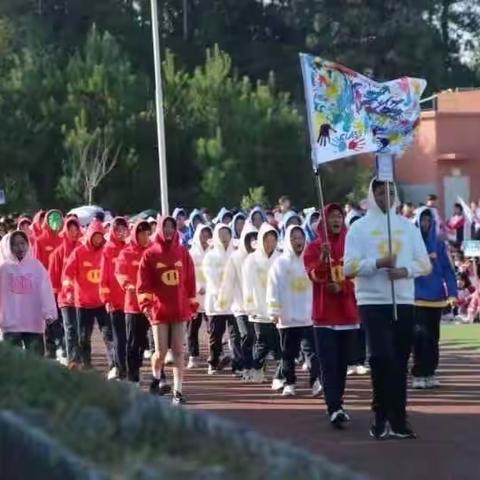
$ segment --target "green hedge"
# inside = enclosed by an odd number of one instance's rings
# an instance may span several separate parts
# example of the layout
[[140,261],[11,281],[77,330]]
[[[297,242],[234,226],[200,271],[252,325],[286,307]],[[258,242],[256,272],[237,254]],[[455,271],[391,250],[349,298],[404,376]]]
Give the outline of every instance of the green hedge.
[[[79,462],[117,479],[153,479],[158,478],[200,480],[246,479],[250,480],[355,479],[365,478],[331,464],[326,460],[289,445],[269,439],[212,415],[171,407],[168,401],[142,393],[128,384],[105,382],[98,374],[91,372],[72,373],[52,361],[38,359],[25,352],[0,344],[0,410],[8,410],[22,417],[33,432],[27,443],[31,450],[38,443],[39,452],[46,448],[41,439],[53,439],[48,448],[55,450],[54,445],[62,445],[60,454],[72,453],[76,470]],[[36,455],[35,459],[44,457],[47,469],[52,456]],[[17,443],[20,439],[11,433],[10,440]],[[2,462],[9,462],[3,449]],[[9,441],[3,431],[2,444]],[[3,417],[12,420],[11,414]]]

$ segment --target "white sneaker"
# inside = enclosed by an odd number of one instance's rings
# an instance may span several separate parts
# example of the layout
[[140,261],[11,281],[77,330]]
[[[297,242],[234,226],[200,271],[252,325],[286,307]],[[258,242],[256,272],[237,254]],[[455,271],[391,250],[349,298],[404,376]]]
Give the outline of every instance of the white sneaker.
[[253,369],[252,371],[251,378],[251,382],[256,383],[263,383],[265,380],[265,374],[263,370],[264,369],[257,370]]
[[274,391],[279,391],[283,389],[285,385],[285,381],[286,380],[274,378],[276,379],[273,379],[271,389]]
[[309,371],[309,366],[307,362],[304,362],[302,365],[302,371],[305,372]]
[[431,389],[438,388],[441,386],[440,382],[436,376],[430,376],[432,377],[428,377],[425,379],[426,387],[427,388]]
[[167,366],[171,366],[174,364],[174,360],[173,353],[169,348],[165,357],[165,365]]
[[117,367],[113,367],[108,373],[107,375],[107,379],[110,380],[116,380],[119,376],[119,372]]
[[356,374],[360,376],[367,375],[369,372],[370,371],[369,368],[368,368],[363,365],[359,365],[355,367],[356,373]]
[[232,373],[235,378],[243,379],[245,375],[246,370],[237,370]]
[[352,376],[352,375],[356,374],[356,367],[351,366],[353,367],[348,367],[347,372],[347,376]]
[[146,349],[144,352],[143,357],[146,360],[150,360],[152,356],[152,353],[150,349]]
[[313,385],[312,388],[312,395],[313,397],[317,397],[321,395],[323,389],[321,384],[320,380],[317,379]]
[[208,368],[208,375],[216,375],[218,371],[218,370],[211,365],[209,365]]
[[293,385],[285,385],[282,392],[282,396],[294,396],[296,395],[295,386]]
[[426,378],[422,377],[414,377],[412,383],[412,388],[417,389],[426,389],[427,387],[427,385]]
[[192,369],[200,367],[199,366],[199,362],[198,357],[189,356],[189,360],[186,368],[188,369]]
[[249,383],[253,381],[253,378],[255,370],[251,369],[247,369],[249,370],[244,370],[243,377],[243,381]]

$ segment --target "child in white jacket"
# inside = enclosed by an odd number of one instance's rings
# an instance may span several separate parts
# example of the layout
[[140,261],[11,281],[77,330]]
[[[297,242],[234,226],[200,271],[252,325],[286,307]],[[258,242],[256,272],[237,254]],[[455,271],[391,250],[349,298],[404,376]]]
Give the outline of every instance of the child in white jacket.
[[199,305],[196,318],[187,324],[188,335],[187,333],[189,360],[187,369],[197,368],[199,365],[198,359],[199,355],[199,331],[203,322],[206,317],[205,312],[205,276],[203,272],[203,260],[209,248],[209,242],[212,237],[212,229],[207,225],[199,224],[196,229],[193,238],[191,248],[189,252],[194,262],[197,293],[196,299]]
[[223,368],[226,362],[221,362],[220,358],[222,351],[222,339],[228,324],[230,341],[233,352],[232,368],[235,374],[237,366],[241,361],[240,338],[235,320],[230,306],[220,304],[219,299],[220,288],[225,274],[225,269],[228,261],[233,252],[232,235],[231,230],[227,225],[218,223],[214,228],[212,242],[212,247],[206,254],[202,264],[203,272],[205,279],[205,311],[208,319],[209,329],[209,345],[210,349],[208,374],[213,375]]
[[[268,275],[267,296],[268,313],[279,330],[282,360],[278,377],[284,379],[283,396],[295,396],[295,360],[299,353],[302,340],[309,342],[313,350],[314,341],[312,315],[312,303],[313,299],[312,286],[305,270],[303,258],[306,242],[306,238],[303,227],[293,225],[288,227],[285,233],[283,254],[275,260]],[[311,365],[310,374],[310,384],[314,396],[318,396],[322,390],[319,378],[319,364],[314,352],[308,360]]]
[[[281,359],[281,352],[278,331],[269,316],[266,297],[267,293],[267,283],[269,271],[274,262],[281,254],[276,250],[278,242],[278,232],[270,224],[263,224],[260,229],[257,242],[256,251],[248,256],[245,262],[242,274],[243,278],[244,307],[249,316],[249,321],[253,322],[256,336],[255,352],[253,362],[253,373],[251,380],[255,382],[263,382],[265,378],[264,368],[267,355],[272,352],[276,361]],[[278,390],[283,388],[283,383],[277,375],[272,384],[272,389]]]
[[219,305],[223,307],[231,307],[233,314],[235,317],[241,341],[242,362],[239,366],[239,371],[243,371],[243,376],[245,380],[249,380],[252,374],[253,360],[253,347],[255,339],[255,333],[253,324],[248,319],[244,305],[242,278],[243,266],[248,255],[253,252],[252,242],[256,240],[258,235],[258,231],[251,223],[247,222],[244,227],[238,243],[238,248],[230,257],[226,264],[225,273],[220,289],[219,298]]

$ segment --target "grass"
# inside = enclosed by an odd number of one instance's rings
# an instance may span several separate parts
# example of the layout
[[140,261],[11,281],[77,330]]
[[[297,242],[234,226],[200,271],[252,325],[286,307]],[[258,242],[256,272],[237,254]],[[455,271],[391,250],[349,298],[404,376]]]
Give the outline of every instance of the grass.
[[450,346],[458,348],[472,349],[476,349],[480,350],[480,324],[469,324],[467,325],[442,325],[441,330],[441,343],[445,346]]
[[[44,430],[90,464],[112,473],[116,479],[136,478],[135,469],[148,467],[158,471],[158,478],[180,479],[191,478],[192,473],[199,474],[201,478],[220,478],[257,480],[271,478],[271,461],[275,461],[268,453],[237,445],[214,431],[194,425],[193,417],[168,409],[161,420],[149,421],[138,420],[138,401],[146,398],[128,385],[115,382],[107,382],[95,372],[71,372],[51,361],[39,359],[28,353],[0,343],[0,408],[24,415],[30,422]],[[125,418],[133,422],[133,429],[125,430]],[[312,477],[298,473],[296,480]],[[154,403],[153,408],[161,410],[161,404]],[[288,477],[278,474],[274,477],[282,480]],[[302,465],[307,471],[308,462],[303,461]],[[311,468],[319,468],[313,462]]]

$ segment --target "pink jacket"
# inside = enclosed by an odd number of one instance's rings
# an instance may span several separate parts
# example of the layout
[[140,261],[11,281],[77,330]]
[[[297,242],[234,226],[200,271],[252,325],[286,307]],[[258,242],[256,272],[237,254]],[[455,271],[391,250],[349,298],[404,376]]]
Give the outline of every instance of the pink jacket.
[[57,319],[57,310],[53,291],[47,270],[43,266],[40,262],[32,257],[29,249],[23,261],[19,261],[12,253],[10,247],[11,234],[7,234],[0,242],[0,248],[2,259],[0,266],[0,330],[4,333],[15,332],[44,334],[45,328],[46,319]]

